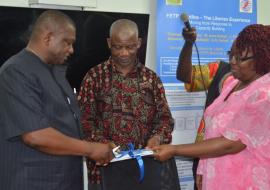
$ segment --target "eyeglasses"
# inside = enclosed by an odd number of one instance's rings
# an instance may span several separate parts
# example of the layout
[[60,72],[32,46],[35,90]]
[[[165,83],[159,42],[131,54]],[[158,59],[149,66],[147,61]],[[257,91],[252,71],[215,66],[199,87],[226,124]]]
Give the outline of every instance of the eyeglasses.
[[246,57],[241,58],[241,57],[234,56],[232,52],[230,51],[228,51],[226,52],[228,57],[229,57],[229,60],[232,60],[233,59],[238,63],[244,62],[250,59],[253,59],[255,56],[254,55]]
[[245,62],[246,61],[254,58],[254,55],[247,57],[242,57],[244,58],[232,56],[231,59],[235,58],[233,59],[238,63]]
[[230,61],[232,58],[232,56],[231,51],[227,51],[226,53],[229,58]]

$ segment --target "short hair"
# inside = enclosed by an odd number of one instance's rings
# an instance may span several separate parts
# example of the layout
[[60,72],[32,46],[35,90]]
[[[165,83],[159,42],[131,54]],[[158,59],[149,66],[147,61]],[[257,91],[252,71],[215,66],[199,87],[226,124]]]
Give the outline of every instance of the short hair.
[[247,26],[241,31],[236,39],[235,46],[234,54],[240,55],[243,51],[248,50],[252,50],[252,51],[254,55],[255,65],[255,69],[258,74],[265,74],[269,72],[270,70],[270,28],[269,26],[265,26],[261,24],[253,24]]
[[112,36],[112,35],[116,33],[123,32],[130,34],[134,34],[133,33],[138,37],[139,33],[138,31],[138,27],[136,23],[135,22],[128,19],[119,19],[112,23],[111,27],[110,28],[110,32],[109,34],[111,38]]
[[62,27],[70,23],[75,29],[75,24],[73,20],[68,16],[62,12],[57,10],[46,10],[48,11],[44,11],[37,19],[35,23],[31,34],[31,38],[37,38],[41,31],[42,31],[47,29],[56,31],[60,28],[64,28]]

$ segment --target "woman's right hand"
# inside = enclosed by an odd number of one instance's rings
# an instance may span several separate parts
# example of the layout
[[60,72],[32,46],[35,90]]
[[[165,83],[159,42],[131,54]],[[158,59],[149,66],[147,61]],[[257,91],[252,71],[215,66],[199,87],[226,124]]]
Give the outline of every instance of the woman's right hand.
[[160,161],[165,161],[173,157],[174,155],[175,157],[175,146],[173,145],[167,144],[163,144],[163,145],[152,147],[154,148],[150,148],[153,150],[155,159],[159,160]]

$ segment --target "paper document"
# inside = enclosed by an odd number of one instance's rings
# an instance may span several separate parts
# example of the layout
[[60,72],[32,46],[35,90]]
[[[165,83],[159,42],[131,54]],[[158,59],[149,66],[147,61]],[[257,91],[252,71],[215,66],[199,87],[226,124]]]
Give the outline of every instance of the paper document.
[[[119,153],[115,153],[114,151],[115,157],[115,158],[110,161],[112,162],[120,161],[124,160],[131,159],[133,158],[128,154],[128,151],[122,151]],[[153,155],[153,151],[152,150],[144,149],[138,149],[133,151],[134,157],[136,157],[138,155],[142,156],[146,156]]]

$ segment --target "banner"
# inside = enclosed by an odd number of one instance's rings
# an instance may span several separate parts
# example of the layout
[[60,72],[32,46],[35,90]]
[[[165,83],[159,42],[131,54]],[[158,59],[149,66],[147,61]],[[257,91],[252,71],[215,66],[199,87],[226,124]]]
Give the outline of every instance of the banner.
[[[189,21],[192,27],[195,27],[197,32],[197,38],[196,42],[198,47],[201,65],[212,61],[219,60],[228,60],[227,53],[230,49],[233,41],[241,30],[246,26],[257,22],[257,4],[256,0],[228,0],[224,1],[206,0],[202,1],[194,0],[157,0],[157,24],[156,33],[157,49],[156,54],[157,66],[156,70],[164,84],[166,91],[166,96],[175,121],[175,128],[173,134],[173,144],[189,143],[194,142],[197,129],[201,118],[205,100],[205,92],[195,93],[186,93],[183,84],[176,79],[176,72],[179,54],[184,43],[182,35],[182,29],[184,26],[180,18],[182,13],[186,13],[189,17]],[[178,171],[182,190],[189,190],[193,189],[193,180],[191,168],[192,164],[191,159],[185,158],[177,158]],[[198,64],[197,53],[193,47],[192,64]]]
[[[201,59],[201,63],[206,63],[212,60],[223,59],[227,59],[226,52],[230,49],[232,42],[240,31],[247,25],[256,23],[256,1],[252,0],[230,0],[222,1],[206,0],[202,1],[192,0],[158,0],[157,5],[157,71],[160,75],[163,82],[168,83],[177,82],[175,76],[178,58],[178,56],[183,44],[182,32],[183,24],[181,21],[180,17],[183,12],[189,15],[189,19],[191,26],[196,27],[198,36],[196,41]],[[197,61],[196,54],[194,51],[193,57],[195,64]]]

